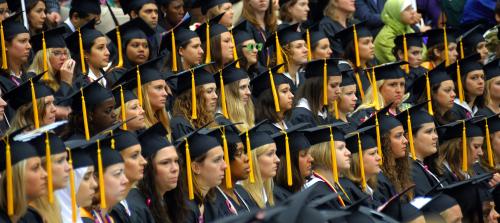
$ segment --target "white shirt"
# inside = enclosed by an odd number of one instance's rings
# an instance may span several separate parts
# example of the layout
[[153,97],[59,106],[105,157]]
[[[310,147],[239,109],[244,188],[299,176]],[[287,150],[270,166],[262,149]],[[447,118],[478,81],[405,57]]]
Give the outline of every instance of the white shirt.
[[[87,75],[88,77],[92,82],[98,79],[100,77],[98,77],[93,73],[91,69],[88,69],[88,73]],[[108,86],[107,85],[107,82],[105,78],[101,78],[99,81],[100,84],[104,87]],[[101,75],[102,77],[102,74]]]
[[461,104],[460,101],[458,98],[455,98],[454,101],[454,103],[462,107],[468,111],[473,115],[471,116],[475,116],[475,115],[478,110],[477,106],[475,106],[472,108],[471,109],[467,102],[463,101]]
[[[310,107],[307,100],[308,99],[302,98],[298,101],[297,107],[301,107],[306,109],[310,111],[311,111]],[[328,116],[327,112],[325,110],[322,112],[320,111],[319,110],[317,115],[323,118],[324,119],[326,119]]]
[[67,18],[64,22],[67,26],[68,24],[68,26],[71,30],[73,32],[77,31],[76,30],[76,29],[72,23],[71,22],[69,18]]

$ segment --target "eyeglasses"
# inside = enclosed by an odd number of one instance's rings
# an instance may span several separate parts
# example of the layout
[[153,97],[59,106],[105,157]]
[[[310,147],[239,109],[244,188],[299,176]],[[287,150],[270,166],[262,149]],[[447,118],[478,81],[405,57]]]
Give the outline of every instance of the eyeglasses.
[[67,57],[69,55],[68,52],[62,51],[53,51],[52,54],[53,56],[58,57],[66,56]]
[[243,45],[243,46],[247,51],[251,52],[255,50],[255,49],[260,52],[262,50],[263,46],[263,44],[261,43],[250,43],[252,44]]
[[8,9],[0,9],[0,14],[10,14],[10,10]]

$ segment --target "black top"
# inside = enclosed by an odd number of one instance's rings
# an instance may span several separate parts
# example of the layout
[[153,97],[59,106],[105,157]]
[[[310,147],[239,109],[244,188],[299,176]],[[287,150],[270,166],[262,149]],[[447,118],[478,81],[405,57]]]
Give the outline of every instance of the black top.
[[292,195],[292,193],[280,186],[276,184],[275,183],[273,190],[273,194],[275,202],[275,204],[279,204],[286,200],[286,199]]
[[150,211],[148,206],[146,204],[146,199],[142,193],[136,188],[132,188],[129,192],[125,200],[128,206],[128,211],[122,203],[120,203],[114,206],[110,214],[117,223],[125,222],[136,223],[155,223],[154,219]]
[[306,108],[302,107],[296,107],[292,109],[289,121],[294,125],[302,123],[310,123],[310,127],[321,125],[324,125],[332,123],[332,117],[327,112],[327,117],[324,118],[317,114],[313,114],[312,111]]
[[[258,205],[256,204],[248,193],[241,185],[235,184],[233,189],[237,195],[238,203],[231,197],[226,195],[225,198],[221,191],[217,190],[215,200],[212,202],[214,206],[221,210],[223,214],[223,216],[240,215],[246,212],[249,212],[253,210],[259,209]],[[229,202],[236,211],[232,210],[229,204]]]
[[43,223],[44,221],[41,215],[36,210],[31,207],[28,207],[28,209],[25,215],[19,219],[18,223]]
[[[246,27],[246,32],[251,35],[254,40],[257,42],[255,43],[260,43],[264,44],[266,42],[266,38],[270,35],[269,31],[265,30],[263,30],[260,28],[251,23],[248,23]],[[264,49],[258,53],[258,61],[262,66],[266,66],[267,64],[267,57],[269,54],[269,52],[266,52],[268,51]]]
[[[339,39],[334,38],[334,35],[338,32],[346,28],[336,21],[332,20],[329,16],[324,16],[321,20],[319,24],[320,29],[322,29],[328,37],[330,41],[331,45],[331,48],[334,53],[334,55],[341,55],[344,53],[343,49],[342,44]],[[349,20],[348,20],[346,26],[351,26],[353,21]]]
[[[354,203],[359,200],[366,197],[368,194],[362,191],[360,187],[350,180],[346,178],[342,177],[343,178],[339,178],[339,182],[341,186],[342,186],[352,202],[353,203]],[[376,209],[381,203],[373,198],[373,195],[372,198],[364,199],[366,200],[362,201],[362,205],[367,207]]]
[[4,210],[0,210],[0,222],[5,223],[11,223],[11,221],[7,214]]
[[187,201],[188,211],[189,209],[185,222],[188,223],[198,223],[201,216],[203,219],[203,222],[211,222],[216,220],[216,219],[224,217],[224,214],[220,208],[219,210],[217,206],[214,206],[212,202],[205,202],[204,207],[204,212],[203,216],[202,217],[201,214],[199,208],[198,203],[193,200],[189,200]]
[[172,141],[174,142],[181,138],[183,136],[194,131],[195,131],[195,129],[190,122],[190,121],[181,116],[173,116],[171,120],[170,121],[170,126],[172,133]]

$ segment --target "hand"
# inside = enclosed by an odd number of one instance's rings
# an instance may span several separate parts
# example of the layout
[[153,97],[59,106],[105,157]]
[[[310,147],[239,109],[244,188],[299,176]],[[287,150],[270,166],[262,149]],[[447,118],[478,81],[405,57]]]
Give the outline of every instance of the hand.
[[495,187],[499,182],[500,184],[500,175],[499,173],[495,173],[492,177],[489,182],[489,186],[491,187]]
[[500,216],[495,210],[493,204],[493,206],[490,211],[487,217],[487,222],[490,223],[496,223],[499,221],[497,220]]
[[74,70],[76,63],[73,59],[69,59],[65,61],[61,67],[60,72],[60,76],[62,81],[66,82],[67,84],[72,85],[73,77]]
[[422,32],[422,33],[427,31],[431,29],[432,29],[432,27],[427,25],[422,26],[418,27],[420,28],[420,32]]
[[47,18],[50,22],[55,23],[59,23],[61,19],[61,15],[57,12],[53,11],[55,12],[51,12],[47,14]]

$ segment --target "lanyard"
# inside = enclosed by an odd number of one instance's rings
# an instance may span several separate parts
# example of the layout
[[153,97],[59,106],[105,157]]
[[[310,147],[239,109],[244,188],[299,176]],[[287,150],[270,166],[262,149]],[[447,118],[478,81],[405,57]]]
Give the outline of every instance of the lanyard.
[[[235,215],[238,215],[238,212],[234,205],[227,195],[218,187],[216,187],[220,193],[221,193],[225,200],[225,203],[230,212]],[[234,188],[233,191],[237,197],[243,204],[248,211],[249,213],[250,211],[250,210],[247,204],[244,200]]]

